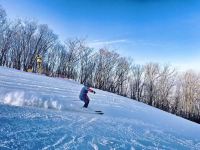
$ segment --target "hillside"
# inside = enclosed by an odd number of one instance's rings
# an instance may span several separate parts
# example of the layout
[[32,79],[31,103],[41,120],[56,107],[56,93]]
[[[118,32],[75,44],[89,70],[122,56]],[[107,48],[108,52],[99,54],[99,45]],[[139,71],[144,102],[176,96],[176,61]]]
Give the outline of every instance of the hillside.
[[[78,98],[82,85],[74,81],[64,79],[47,77],[43,75],[22,72],[17,70],[0,67],[0,149],[96,149],[158,149],[200,149],[200,133],[200,125],[160,110],[139,102],[110,93],[96,89],[96,94],[88,94],[91,99],[88,111],[81,110],[82,103]],[[93,113],[94,110],[102,110],[105,115],[98,115]]]

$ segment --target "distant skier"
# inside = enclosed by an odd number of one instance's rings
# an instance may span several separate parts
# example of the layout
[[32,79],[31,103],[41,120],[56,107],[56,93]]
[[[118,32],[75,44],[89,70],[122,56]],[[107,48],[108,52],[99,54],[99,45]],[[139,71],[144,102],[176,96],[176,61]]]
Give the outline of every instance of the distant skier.
[[85,85],[84,86],[81,91],[79,96],[80,100],[84,101],[85,104],[82,106],[85,108],[87,108],[90,100],[87,94],[88,94],[88,91],[94,93],[95,95],[96,92],[89,87]]

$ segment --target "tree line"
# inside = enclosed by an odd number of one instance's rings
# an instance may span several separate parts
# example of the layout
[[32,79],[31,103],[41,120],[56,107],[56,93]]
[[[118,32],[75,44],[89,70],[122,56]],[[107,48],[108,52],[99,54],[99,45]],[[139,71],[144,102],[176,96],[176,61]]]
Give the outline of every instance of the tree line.
[[31,67],[33,72],[37,72],[37,62],[36,58],[39,54],[42,58],[42,63],[43,73],[48,76],[57,77],[61,77],[75,80],[83,84],[88,84],[92,87],[118,94],[147,104],[182,117],[200,123],[200,74],[191,71],[187,71],[183,73],[177,72],[171,65],[161,65],[157,63],[148,63],[144,65],[134,64],[131,58],[121,56],[116,52],[106,48],[102,48],[97,51],[87,45],[86,40],[78,38],[69,39],[62,43],[59,40],[58,36],[45,24],[38,24],[37,22],[30,20],[22,20],[20,19],[13,21],[8,20],[5,10],[0,6],[0,66],[4,66],[20,70],[27,71]]

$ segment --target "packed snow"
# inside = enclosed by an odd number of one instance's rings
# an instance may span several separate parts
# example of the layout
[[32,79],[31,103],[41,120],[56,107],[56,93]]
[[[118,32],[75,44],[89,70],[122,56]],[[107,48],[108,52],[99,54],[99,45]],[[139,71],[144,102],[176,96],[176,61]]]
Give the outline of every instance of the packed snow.
[[[88,94],[91,99],[88,110],[81,109],[83,102],[78,98],[82,85],[72,80],[57,78],[52,78],[40,75],[9,69],[4,67],[0,67],[0,149],[76,149],[92,149],[96,150],[100,149],[128,149],[132,150],[136,149],[178,149],[185,150],[192,149],[196,150],[200,149],[200,125],[136,101],[107,92],[95,89],[96,94]],[[105,114],[99,115],[94,113],[95,110],[101,110]]]

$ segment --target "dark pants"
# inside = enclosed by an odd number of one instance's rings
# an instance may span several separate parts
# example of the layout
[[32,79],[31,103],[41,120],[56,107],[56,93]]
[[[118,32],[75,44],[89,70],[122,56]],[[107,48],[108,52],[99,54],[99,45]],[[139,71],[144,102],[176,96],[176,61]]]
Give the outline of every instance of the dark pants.
[[87,108],[90,101],[89,97],[87,96],[83,96],[85,97],[79,97],[83,102],[84,100],[85,105],[84,103],[83,107]]
[[83,107],[87,108],[89,103],[89,101],[90,101],[88,96],[86,96],[83,101],[85,102],[84,106]]

